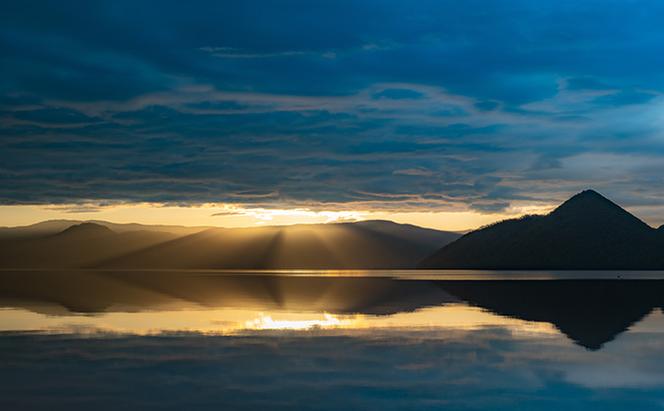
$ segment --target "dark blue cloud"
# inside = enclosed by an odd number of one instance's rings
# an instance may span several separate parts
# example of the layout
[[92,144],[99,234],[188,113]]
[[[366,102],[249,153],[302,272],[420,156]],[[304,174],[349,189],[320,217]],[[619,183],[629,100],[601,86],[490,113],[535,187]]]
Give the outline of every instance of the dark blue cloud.
[[[639,206],[638,197],[628,182],[664,202],[657,162],[663,152],[661,115],[664,84],[664,33],[661,29],[662,2],[646,1],[633,5],[617,1],[515,1],[505,5],[487,1],[423,1],[410,4],[393,1],[326,1],[313,3],[305,1],[195,2],[187,7],[176,1],[24,2],[0,5],[0,184],[0,203],[40,203],[96,200],[201,202],[206,201],[238,201],[238,193],[257,190],[276,194],[268,201],[313,204],[370,201],[381,207],[442,207],[458,202],[490,212],[522,199],[556,200],[589,185]],[[604,166],[609,163],[621,170],[615,174]],[[592,174],[582,167],[589,164],[597,167]]]
[[400,100],[401,99],[417,99],[422,97],[422,93],[412,90],[406,89],[392,88],[390,89],[386,89],[374,94],[373,97],[377,99],[383,98]]
[[492,101],[479,101],[475,103],[475,107],[476,107],[481,110],[488,111],[494,110],[494,109],[498,108],[499,104],[498,102]]
[[40,108],[40,109],[20,111],[13,113],[13,117],[20,120],[30,121],[38,123],[67,124],[87,123],[91,122],[100,121],[100,119],[96,119],[85,115],[77,111],[69,109],[53,108]]
[[595,78],[589,77],[575,77],[567,79],[567,88],[571,90],[607,90],[613,88],[600,80]]
[[594,100],[595,103],[616,106],[621,106],[633,104],[641,104],[646,103],[655,98],[658,95],[651,92],[641,92],[633,90],[623,90],[619,92],[599,97]]

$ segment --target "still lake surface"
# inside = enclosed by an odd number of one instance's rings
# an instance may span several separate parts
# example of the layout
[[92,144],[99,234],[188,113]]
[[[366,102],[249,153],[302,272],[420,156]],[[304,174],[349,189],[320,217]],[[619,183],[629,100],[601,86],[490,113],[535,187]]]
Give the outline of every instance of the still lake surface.
[[185,409],[264,410],[269,409],[356,410],[516,410],[662,410],[664,401],[664,272],[547,272],[417,271],[0,271],[0,409]]

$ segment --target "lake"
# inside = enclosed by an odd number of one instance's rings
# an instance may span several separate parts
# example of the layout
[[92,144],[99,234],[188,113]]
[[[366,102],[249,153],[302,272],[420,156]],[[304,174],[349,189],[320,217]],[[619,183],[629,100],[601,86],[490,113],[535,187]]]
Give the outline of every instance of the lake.
[[609,410],[616,409],[662,410],[664,402],[664,272],[333,271],[1,271],[0,276],[0,405],[1,409],[198,409],[425,410],[430,409],[463,410]]

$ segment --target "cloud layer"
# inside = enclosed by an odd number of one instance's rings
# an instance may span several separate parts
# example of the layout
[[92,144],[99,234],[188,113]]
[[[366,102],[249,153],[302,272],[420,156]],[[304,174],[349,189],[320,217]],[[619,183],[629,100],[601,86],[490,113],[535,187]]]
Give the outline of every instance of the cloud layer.
[[179,2],[25,2],[0,6],[0,49],[3,67],[0,82],[0,204],[42,204],[99,201],[160,202],[183,204],[221,202],[337,208],[367,207],[395,210],[468,208],[486,213],[503,210],[515,201],[552,202],[590,185],[628,206],[656,207],[664,204],[664,97],[664,32],[660,29],[664,6],[661,2],[545,2],[423,1],[412,5],[399,2],[198,2],[186,7]]

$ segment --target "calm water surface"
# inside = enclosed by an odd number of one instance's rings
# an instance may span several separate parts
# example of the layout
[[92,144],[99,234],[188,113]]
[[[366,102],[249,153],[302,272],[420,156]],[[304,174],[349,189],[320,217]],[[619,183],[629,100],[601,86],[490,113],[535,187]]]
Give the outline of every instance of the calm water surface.
[[496,272],[450,271],[290,271],[286,272],[178,271],[0,271],[0,409],[9,409],[270,409],[555,410],[661,410],[664,406],[664,272]]

